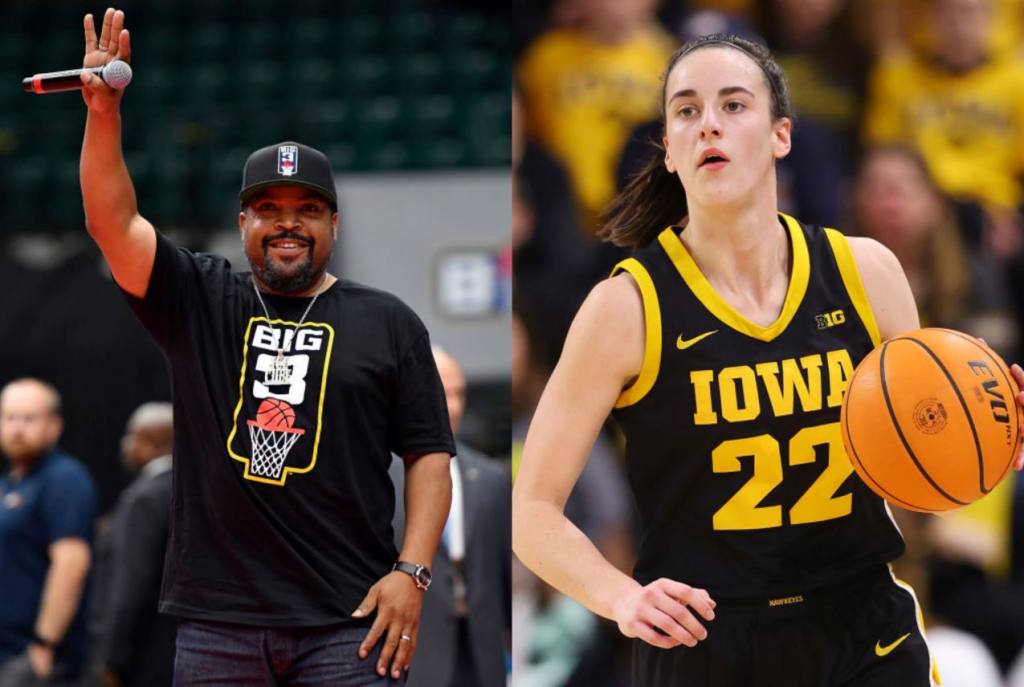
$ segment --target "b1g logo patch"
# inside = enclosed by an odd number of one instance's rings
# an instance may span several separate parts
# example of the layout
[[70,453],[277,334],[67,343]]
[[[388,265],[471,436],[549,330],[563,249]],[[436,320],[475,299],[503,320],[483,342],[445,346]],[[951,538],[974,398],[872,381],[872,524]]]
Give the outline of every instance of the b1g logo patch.
[[245,465],[244,479],[283,487],[289,474],[310,472],[315,466],[321,432],[324,397],[334,336],[334,329],[326,323],[305,323],[300,326],[294,322],[253,317],[246,330],[240,378],[240,397],[234,413],[232,429],[227,442],[228,455]]

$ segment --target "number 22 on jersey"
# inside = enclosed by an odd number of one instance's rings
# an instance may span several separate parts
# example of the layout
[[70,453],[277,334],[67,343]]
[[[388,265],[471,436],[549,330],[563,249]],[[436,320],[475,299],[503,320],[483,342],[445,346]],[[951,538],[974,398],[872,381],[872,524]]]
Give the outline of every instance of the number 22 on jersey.
[[[734,473],[742,470],[742,459],[753,459],[753,475],[713,515],[714,530],[749,530],[774,528],[783,526],[783,505],[760,505],[764,498],[783,481],[783,455],[779,441],[768,433],[755,436],[723,441],[712,452],[712,468],[715,473]],[[842,443],[839,422],[802,428],[788,442],[786,458],[790,466],[814,463],[817,457],[815,447],[827,446],[827,463],[822,473],[789,509],[789,524],[806,524],[844,517],[852,512],[852,494],[836,496],[836,492],[853,470]]]

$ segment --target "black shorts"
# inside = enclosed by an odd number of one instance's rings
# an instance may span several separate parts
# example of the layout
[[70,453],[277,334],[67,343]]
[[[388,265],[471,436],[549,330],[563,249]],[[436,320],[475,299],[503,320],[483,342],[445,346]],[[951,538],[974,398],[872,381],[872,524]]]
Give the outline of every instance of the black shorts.
[[795,593],[783,598],[735,601],[716,599],[715,621],[701,621],[708,630],[708,637],[694,648],[682,646],[666,651],[639,640],[633,640],[633,687],[933,687],[939,681],[924,636],[923,621],[911,587],[895,579],[886,566],[843,585],[810,593]]

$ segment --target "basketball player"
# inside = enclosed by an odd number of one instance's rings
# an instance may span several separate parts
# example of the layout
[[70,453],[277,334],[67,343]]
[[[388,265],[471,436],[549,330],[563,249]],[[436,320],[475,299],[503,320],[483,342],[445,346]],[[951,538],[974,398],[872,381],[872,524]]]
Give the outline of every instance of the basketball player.
[[[634,643],[634,683],[639,686],[926,687],[936,679],[912,589],[893,578],[886,564],[903,552],[903,540],[885,503],[855,478],[843,448],[838,423],[843,391],[856,364],[880,341],[919,326],[914,300],[899,262],[880,243],[804,224],[777,211],[775,162],[790,152],[792,115],[785,77],[764,47],[722,34],[697,38],[672,55],[662,86],[663,149],[622,193],[603,232],[608,240],[640,249],[590,294],[578,313],[533,419],[514,491],[513,546],[520,559],[545,580],[618,626]],[[561,512],[595,437],[610,412],[626,434],[627,468],[641,519],[638,561],[632,578],[615,569]]]
[[[95,78],[83,77],[87,116],[81,160],[81,182],[88,227],[130,304],[171,362],[175,432],[172,517],[160,609],[180,617],[174,679],[175,685],[377,685],[403,678],[414,653],[423,592],[450,503],[449,457],[454,451],[443,392],[423,323],[392,295],[336,278],[326,270],[338,231],[336,191],[328,160],[321,152],[295,142],[271,146],[252,153],[243,172],[239,226],[252,274],[234,274],[225,259],[178,249],[141,216],[121,151],[120,94]],[[85,16],[85,67],[131,57],[123,12],[107,9],[98,40],[91,15]],[[391,451],[404,457],[406,476],[406,536],[399,556],[392,541],[393,488],[387,474]]]

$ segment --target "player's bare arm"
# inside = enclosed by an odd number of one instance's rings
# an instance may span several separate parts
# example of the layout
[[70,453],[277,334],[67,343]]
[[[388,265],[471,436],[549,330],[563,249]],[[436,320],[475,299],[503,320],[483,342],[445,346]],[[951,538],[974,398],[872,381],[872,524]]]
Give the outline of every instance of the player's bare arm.
[[[80,163],[80,175],[87,229],[102,251],[117,283],[130,294],[140,298],[145,295],[153,265],[156,247],[156,235],[153,226],[139,214],[134,189],[124,160],[121,144],[120,102],[124,92],[108,87],[97,75],[85,74],[83,78],[83,97],[88,111]],[[129,32],[125,27],[125,13],[108,7],[104,15],[98,36],[93,15],[87,14],[84,19],[85,49],[83,67],[100,66],[117,59],[130,63],[131,49]]]
[[[409,670],[416,648],[423,593],[407,573],[394,571],[382,578],[371,588],[355,613],[354,617],[364,617],[376,608],[376,619],[358,651],[360,658],[365,659],[375,644],[383,637],[384,643],[376,668],[379,675],[386,675],[390,665],[391,676],[397,680],[403,671]],[[433,558],[450,509],[451,495],[450,456],[445,452],[419,455],[404,455],[406,531],[399,560],[429,565]]]
[[918,311],[910,286],[902,267],[893,252],[875,239],[850,236],[847,240],[856,263],[876,321],[881,339],[885,340],[920,327]]
[[563,515],[564,506],[604,422],[620,394],[639,373],[643,361],[645,329],[642,299],[631,277],[624,274],[600,283],[585,300],[570,329],[561,357],[534,414],[513,492],[513,548],[518,557],[544,580],[599,615],[615,620],[626,637],[638,637],[658,647],[693,646],[707,635],[691,608],[707,619],[713,618],[713,602],[705,591],[663,578],[644,587],[609,563],[586,536]]

